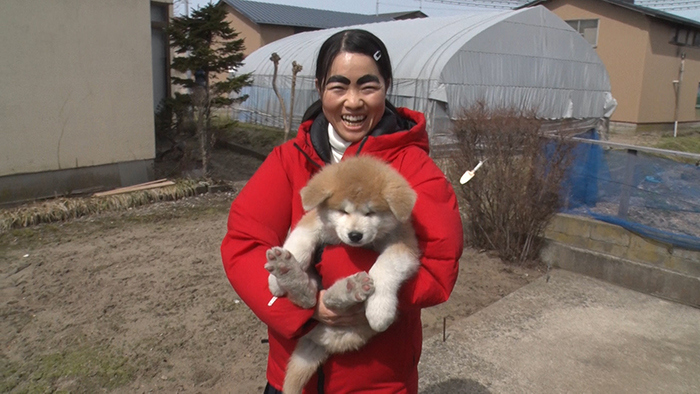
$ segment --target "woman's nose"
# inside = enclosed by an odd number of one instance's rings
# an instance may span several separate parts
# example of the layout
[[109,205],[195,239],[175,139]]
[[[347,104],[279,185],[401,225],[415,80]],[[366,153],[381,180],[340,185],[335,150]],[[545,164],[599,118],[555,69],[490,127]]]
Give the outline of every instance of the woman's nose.
[[345,103],[346,107],[351,108],[358,108],[362,106],[363,104],[363,100],[360,94],[356,91],[352,89],[347,92],[349,93],[348,94]]

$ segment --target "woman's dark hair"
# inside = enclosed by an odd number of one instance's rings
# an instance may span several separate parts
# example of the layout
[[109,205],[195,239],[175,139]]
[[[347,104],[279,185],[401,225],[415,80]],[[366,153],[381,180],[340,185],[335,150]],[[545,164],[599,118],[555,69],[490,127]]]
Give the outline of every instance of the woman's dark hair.
[[317,59],[315,76],[321,88],[325,87],[327,75],[337,54],[344,52],[362,54],[374,58],[378,67],[380,74],[387,84],[390,84],[392,80],[392,71],[391,64],[387,49],[382,41],[373,34],[367,31],[358,29],[342,30],[328,38],[321,46]]
[[[373,34],[365,30],[357,29],[347,29],[334,34],[327,39],[320,48],[316,63],[316,69],[315,76],[321,91],[325,86],[327,77],[333,62],[337,55],[344,52],[362,54],[374,58],[380,74],[387,85],[387,91],[393,80],[391,63],[387,49],[383,42]],[[321,105],[320,100],[311,105],[304,114],[303,120],[307,120],[313,118],[320,112]],[[394,110],[393,105],[387,101],[387,107]]]

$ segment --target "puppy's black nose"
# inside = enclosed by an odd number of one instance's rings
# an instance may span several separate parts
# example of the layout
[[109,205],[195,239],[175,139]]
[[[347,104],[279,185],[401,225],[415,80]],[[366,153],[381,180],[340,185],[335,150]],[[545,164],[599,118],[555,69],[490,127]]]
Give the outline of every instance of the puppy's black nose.
[[356,243],[362,240],[363,236],[363,234],[359,232],[355,231],[348,233],[348,237],[352,242]]

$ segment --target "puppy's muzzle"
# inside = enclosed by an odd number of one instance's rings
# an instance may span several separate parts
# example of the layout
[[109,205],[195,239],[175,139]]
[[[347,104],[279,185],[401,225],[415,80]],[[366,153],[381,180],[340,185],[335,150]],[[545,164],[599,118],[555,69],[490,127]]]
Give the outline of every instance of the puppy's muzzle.
[[360,242],[362,240],[363,236],[363,235],[361,232],[353,231],[349,233],[348,232],[348,237],[351,242],[356,243]]

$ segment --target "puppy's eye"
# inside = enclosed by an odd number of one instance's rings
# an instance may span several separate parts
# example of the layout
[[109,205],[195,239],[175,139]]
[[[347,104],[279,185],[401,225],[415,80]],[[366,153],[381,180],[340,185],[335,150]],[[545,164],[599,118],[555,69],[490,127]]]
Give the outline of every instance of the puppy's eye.
[[339,213],[343,215],[348,215],[348,212],[345,210],[341,210],[343,209],[337,211],[339,212]]
[[365,216],[370,217],[372,217],[376,215],[377,214],[373,211],[368,211],[370,212],[365,213]]

